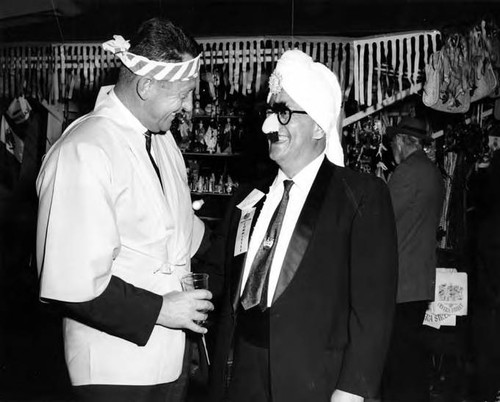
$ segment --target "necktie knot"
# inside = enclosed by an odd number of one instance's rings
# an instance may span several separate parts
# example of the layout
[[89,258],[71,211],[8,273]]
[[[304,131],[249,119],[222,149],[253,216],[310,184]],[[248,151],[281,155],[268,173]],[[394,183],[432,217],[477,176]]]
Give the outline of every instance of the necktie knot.
[[293,180],[284,180],[283,182],[284,188],[284,192],[287,194],[289,194],[290,190],[294,183]]
[[149,155],[151,151],[151,133],[148,129],[144,134],[146,143],[146,149],[148,153]]

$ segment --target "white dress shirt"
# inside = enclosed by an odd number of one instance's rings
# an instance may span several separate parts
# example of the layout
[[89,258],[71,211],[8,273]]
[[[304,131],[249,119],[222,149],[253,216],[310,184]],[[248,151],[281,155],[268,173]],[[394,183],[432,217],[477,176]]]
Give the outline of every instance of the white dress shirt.
[[313,182],[324,159],[324,153],[323,153],[311,162],[292,178],[288,178],[282,170],[280,169],[268,193],[250,240],[247,256],[245,263],[242,282],[241,293],[243,292],[250,270],[253,261],[262,242],[274,212],[281,200],[284,190],[283,181],[289,179],[293,180],[294,184],[291,188],[289,196],[289,200],[276,247],[269,275],[268,295],[267,306],[271,305],[283,263],[288,247],[289,243],[298,219]]

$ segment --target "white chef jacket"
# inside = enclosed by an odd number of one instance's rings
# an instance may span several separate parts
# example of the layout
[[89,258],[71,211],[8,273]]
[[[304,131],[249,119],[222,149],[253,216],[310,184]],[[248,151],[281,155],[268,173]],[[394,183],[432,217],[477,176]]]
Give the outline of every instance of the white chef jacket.
[[[289,199],[269,273],[268,295],[267,306],[271,306],[281,270],[288,246],[301,211],[317,174],[325,157],[324,152],[305,167],[297,174],[292,179],[294,183],[290,190]],[[251,266],[267,231],[270,221],[275,210],[280,202],[283,195],[284,189],[283,181],[291,179],[280,169],[270,189],[254,228],[249,244],[248,252],[244,268],[241,290],[242,294],[250,272]]]
[[[190,269],[190,258],[199,246],[204,230],[203,224],[193,213],[183,158],[171,134],[152,136],[152,145],[163,183],[163,190],[145,148],[145,128],[118,99],[111,87],[102,87],[94,110],[73,123],[50,150],[43,162],[37,181],[37,189],[39,196],[39,212],[37,234],[37,260],[40,273],[40,297],[68,302],[82,302],[94,299],[104,291],[113,275],[133,285],[161,295],[181,288],[179,278]],[[101,384],[149,385],[175,381],[181,373],[185,338],[183,331],[155,326],[148,343],[143,347],[100,331],[70,319],[65,319],[64,326],[66,360],[73,385]]]

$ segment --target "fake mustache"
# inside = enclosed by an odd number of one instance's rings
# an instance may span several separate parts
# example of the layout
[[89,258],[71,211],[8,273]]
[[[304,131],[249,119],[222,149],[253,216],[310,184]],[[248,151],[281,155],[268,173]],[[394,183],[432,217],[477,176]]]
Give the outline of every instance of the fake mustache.
[[271,142],[278,142],[279,138],[278,132],[275,131],[273,132],[266,133],[267,139]]

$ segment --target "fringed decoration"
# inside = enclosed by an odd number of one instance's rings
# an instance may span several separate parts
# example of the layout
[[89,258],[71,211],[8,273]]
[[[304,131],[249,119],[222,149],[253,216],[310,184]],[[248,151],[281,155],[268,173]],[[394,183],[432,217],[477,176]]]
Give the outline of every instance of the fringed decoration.
[[[332,69],[338,76],[344,96],[348,96],[352,87],[358,105],[365,115],[388,103],[397,93],[409,89],[414,93],[419,89],[423,64],[437,47],[439,33],[435,30],[361,38],[299,37],[272,37],[205,39],[198,40],[202,47],[202,68],[213,73],[217,68],[230,94],[238,93],[246,95],[267,89],[266,76],[275,68],[277,61],[284,51],[297,47]],[[79,44],[5,45],[0,46],[0,97],[11,98],[22,94],[55,103],[69,99],[93,96],[102,84],[109,81],[109,77],[122,64],[113,54],[103,51],[99,43],[77,43]],[[201,95],[198,81],[195,91],[195,99]]]
[[401,38],[397,40],[397,41],[399,45],[398,58],[398,86],[397,90],[402,92],[403,88],[403,82],[404,62],[405,58],[404,51],[404,40],[405,39]]
[[366,45],[364,42],[360,47],[360,54],[359,59],[360,63],[358,71],[359,71],[359,83],[358,81],[359,89],[359,102],[361,105],[365,105],[365,82],[364,78],[365,64],[365,49]]
[[359,70],[362,63],[360,63],[359,50],[360,45],[354,45],[354,97],[355,101],[359,104],[360,98],[360,85]]
[[415,56],[414,57],[414,61],[412,79],[412,84],[415,85],[418,83],[418,76],[420,69],[420,52],[419,50],[421,37],[415,37],[414,40],[414,49],[413,47],[412,52]]
[[254,80],[255,58],[255,51],[256,41],[250,41],[249,44],[250,57],[249,58],[249,73],[247,81],[247,93],[251,94],[253,92],[257,92],[255,91],[257,90],[253,91],[254,85]]
[[376,84],[377,100],[377,104],[381,104],[382,100],[382,84],[381,80],[382,72],[382,65],[381,50],[382,46],[386,47],[386,43],[387,42],[383,41],[376,44],[376,58],[377,80]]
[[247,48],[248,42],[241,42],[242,46],[242,60],[241,64],[242,72],[242,82],[241,91],[242,95],[246,95],[247,93]]
[[234,87],[236,92],[240,92],[240,87],[239,89],[240,82],[241,62],[241,52],[240,45],[241,47],[241,42],[237,41],[235,43],[235,64],[234,83]]
[[412,53],[412,49],[411,42],[412,38],[409,37],[404,39],[404,48],[403,52],[406,56],[406,67],[407,73],[406,71],[405,77],[412,83],[413,74]]
[[366,102],[367,106],[371,106],[373,103],[373,93],[372,95],[373,89],[373,57],[374,59],[373,51],[373,47],[377,45],[376,44],[370,43],[371,44],[367,44],[368,48],[368,70],[367,87],[366,85],[367,91],[367,100]]
[[262,65],[265,59],[266,58],[261,56],[261,45],[262,41],[257,39],[256,44],[256,63],[257,67],[256,78],[256,85],[255,83],[256,93],[260,91],[262,83],[261,84],[262,70]]
[[228,44],[229,50],[229,74],[230,90],[230,94],[233,94],[235,89],[234,84],[234,49],[235,43],[232,42]]

